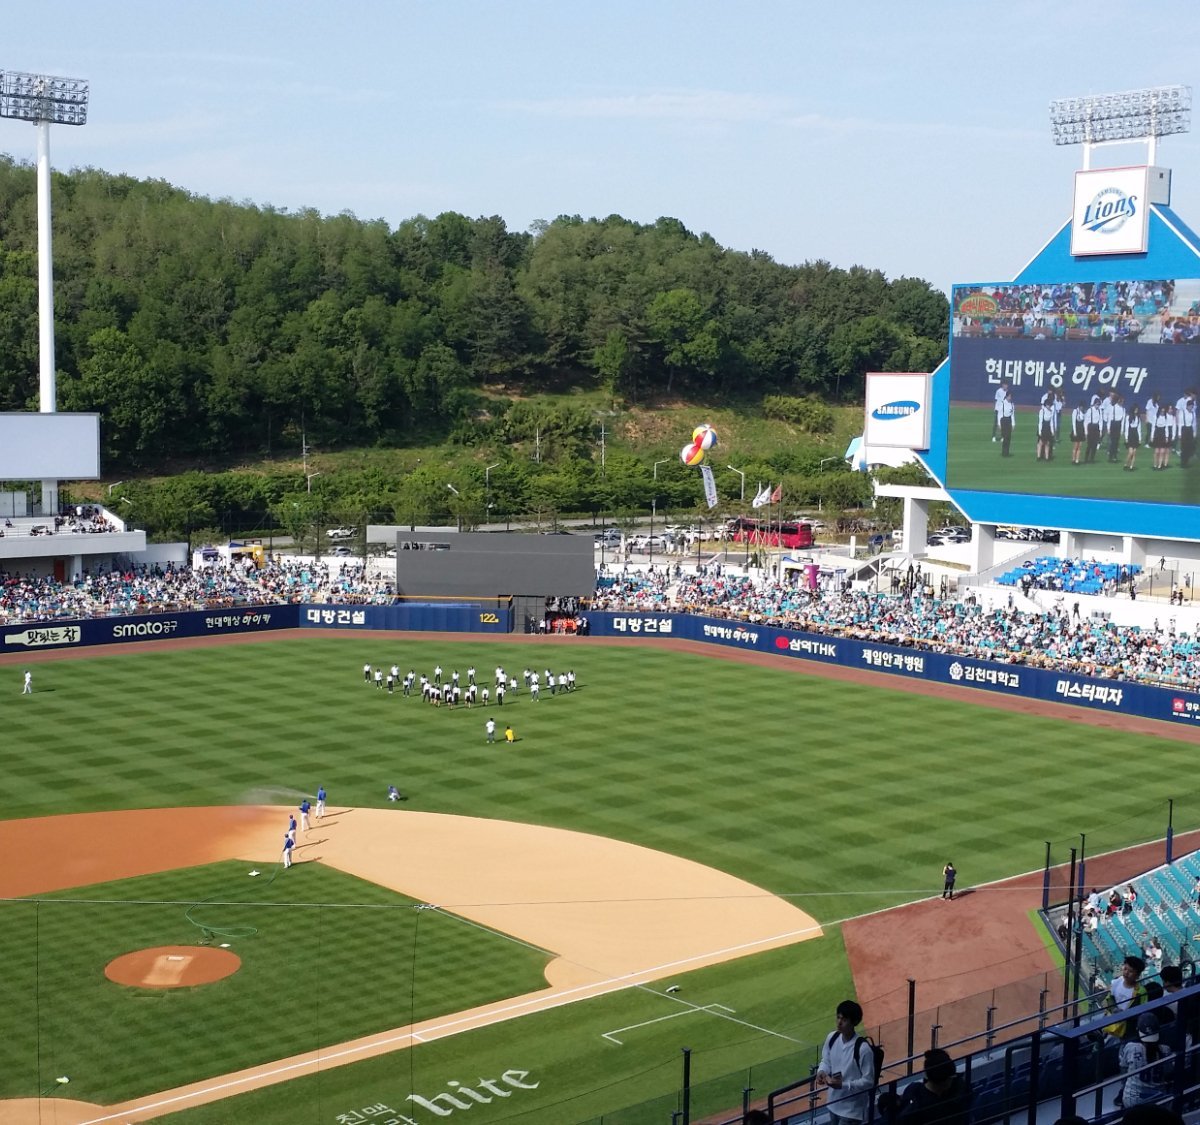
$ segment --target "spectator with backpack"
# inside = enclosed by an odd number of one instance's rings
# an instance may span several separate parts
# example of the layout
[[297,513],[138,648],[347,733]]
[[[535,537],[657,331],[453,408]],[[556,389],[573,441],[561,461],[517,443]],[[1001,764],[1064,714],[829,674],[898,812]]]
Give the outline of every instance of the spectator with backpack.
[[845,1000],[836,1007],[836,1029],[825,1039],[814,1085],[829,1090],[827,1105],[833,1125],[860,1125],[871,1117],[872,1092],[877,1083],[883,1052],[868,1039],[857,1034],[856,1029],[863,1017],[862,1007],[853,1000]]

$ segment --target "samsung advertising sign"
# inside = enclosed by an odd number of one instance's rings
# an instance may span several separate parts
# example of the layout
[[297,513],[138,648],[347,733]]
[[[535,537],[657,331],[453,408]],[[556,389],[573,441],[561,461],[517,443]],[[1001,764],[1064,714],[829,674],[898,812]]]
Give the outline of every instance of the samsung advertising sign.
[[1137,253],[1146,253],[1148,244],[1149,180],[1150,167],[1141,166],[1081,171],[1075,173],[1074,209],[1071,231],[1071,253],[1075,256],[1090,256]]
[[922,450],[929,448],[930,426],[930,375],[926,373],[872,373],[866,375],[866,399],[864,433],[864,446]]

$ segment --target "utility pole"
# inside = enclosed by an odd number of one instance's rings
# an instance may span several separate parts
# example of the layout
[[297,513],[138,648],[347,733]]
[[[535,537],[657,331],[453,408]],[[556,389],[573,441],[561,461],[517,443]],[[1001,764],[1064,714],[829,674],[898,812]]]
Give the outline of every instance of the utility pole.
[[600,429],[601,466],[602,476],[605,475],[606,435],[606,427],[602,421]]

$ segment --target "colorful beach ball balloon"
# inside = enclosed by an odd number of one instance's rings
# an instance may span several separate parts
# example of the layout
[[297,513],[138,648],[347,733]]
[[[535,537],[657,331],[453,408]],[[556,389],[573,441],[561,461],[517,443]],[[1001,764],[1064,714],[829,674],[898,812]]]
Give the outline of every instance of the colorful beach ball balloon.
[[704,458],[704,449],[700,444],[692,442],[686,445],[681,449],[680,458],[684,465],[691,467],[701,464]]
[[703,450],[707,451],[717,446],[718,442],[717,432],[710,424],[703,424],[696,427],[693,432],[693,444],[698,444]]

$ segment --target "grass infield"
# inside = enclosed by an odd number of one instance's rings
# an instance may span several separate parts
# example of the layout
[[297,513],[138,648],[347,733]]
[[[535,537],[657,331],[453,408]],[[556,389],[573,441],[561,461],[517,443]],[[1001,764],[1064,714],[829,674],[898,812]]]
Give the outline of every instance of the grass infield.
[[[852,989],[836,920],[939,893],[941,865],[952,856],[968,886],[1041,866],[1044,842],[1087,831],[1090,855],[1159,835],[1167,795],[1174,797],[1177,830],[1188,815],[1181,791],[1195,752],[1191,745],[880,688],[870,688],[653,647],[521,645],[339,636],[182,651],[105,655],[36,666],[34,697],[20,697],[20,669],[11,666],[0,715],[7,736],[0,748],[10,818],[102,809],[276,801],[274,794],[328,788],[331,806],[384,806],[389,782],[410,795],[408,808],[546,824],[619,838],[715,866],[786,897],[830,927],[827,937],[681,977],[687,1001],[734,1008],[734,1019],[693,1012],[678,1020],[679,1001],[642,988],[445,1040],[177,1115],[182,1121],[330,1122],[350,1110],[384,1103],[403,1112],[409,1092],[432,1093],[512,1068],[529,1071],[538,1088],[476,1110],[471,1120],[563,1125],[676,1088],[680,1046],[691,1046],[698,1079],[758,1065],[762,1090],[805,1070],[836,1003]],[[0,1066],[0,1094],[32,1096],[39,1073],[71,1073],[70,1096],[109,1104],[152,1089],[409,1022],[415,962],[422,1012],[452,1011],[537,987],[542,961],[503,938],[455,926],[436,931],[397,896],[314,865],[286,889],[309,903],[364,903],[377,911],[288,904],[246,910],[270,922],[236,945],[244,970],[215,986],[151,996],[118,992],[99,976],[110,951],[189,940],[180,905],[60,904],[63,899],[190,902],[231,875],[222,865],[0,907],[6,1002],[21,1026]],[[493,710],[437,710],[363,685],[363,661],[423,670],[479,667],[481,682],[498,662],[518,671],[528,662],[565,671],[568,654],[581,686],[576,693]],[[1155,767],[1113,817],[1101,778],[1127,777],[1130,763],[1151,760]],[[513,724],[521,741],[513,752],[486,745],[482,726],[489,712]],[[601,1032],[638,1023],[648,1025],[619,1048]],[[738,1103],[743,1072],[734,1091],[713,1091],[713,1112]],[[772,1078],[772,1061],[790,1051],[793,1071]]]

